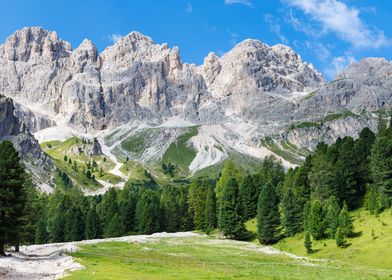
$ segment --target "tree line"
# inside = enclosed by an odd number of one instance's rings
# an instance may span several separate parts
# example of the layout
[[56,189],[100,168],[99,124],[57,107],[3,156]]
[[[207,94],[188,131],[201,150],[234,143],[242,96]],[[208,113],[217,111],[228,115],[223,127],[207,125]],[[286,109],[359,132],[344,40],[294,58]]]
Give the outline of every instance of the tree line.
[[[314,153],[308,156],[302,165],[286,171],[279,160],[272,156],[265,158],[255,173],[250,173],[230,160],[226,162],[217,180],[205,178],[196,178],[188,185],[170,185],[157,188],[152,188],[130,182],[122,189],[109,189],[105,194],[96,196],[84,196],[76,187],[58,188],[50,195],[41,194],[33,187],[15,150],[10,142],[4,141],[0,146],[0,254],[4,254],[5,244],[60,242],[135,234],[149,234],[161,231],[173,232],[178,231],[199,230],[209,233],[217,229],[227,238],[238,239],[247,239],[250,235],[245,226],[245,222],[255,218],[257,222],[257,237],[261,244],[273,244],[283,238],[304,232],[304,246],[312,253],[312,239],[317,240],[329,238],[336,239],[336,244],[341,247],[347,246],[346,238],[354,234],[353,222],[349,211],[364,205],[371,213],[376,214],[390,207],[392,202],[392,128],[386,126],[381,119],[377,136],[368,128],[363,129],[356,140],[350,137],[339,138],[332,146],[320,143]],[[70,179],[63,175],[65,182]]]

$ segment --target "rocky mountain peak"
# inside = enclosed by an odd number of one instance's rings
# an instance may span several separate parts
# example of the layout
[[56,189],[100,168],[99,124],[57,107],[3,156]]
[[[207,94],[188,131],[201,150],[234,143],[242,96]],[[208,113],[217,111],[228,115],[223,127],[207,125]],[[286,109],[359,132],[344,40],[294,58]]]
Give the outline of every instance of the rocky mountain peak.
[[13,61],[22,61],[26,62],[30,60],[37,60],[42,59],[54,60],[59,58],[68,57],[72,49],[70,43],[60,40],[56,32],[48,31],[40,27],[28,27],[17,31],[7,39],[5,44],[1,46],[0,52],[0,56]]

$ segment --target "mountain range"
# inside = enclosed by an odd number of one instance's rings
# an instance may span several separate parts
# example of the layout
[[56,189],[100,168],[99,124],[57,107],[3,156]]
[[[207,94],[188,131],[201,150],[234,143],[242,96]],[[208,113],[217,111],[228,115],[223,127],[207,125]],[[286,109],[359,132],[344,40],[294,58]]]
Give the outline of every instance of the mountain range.
[[[392,63],[382,58],[366,58],[357,63],[352,63],[331,81],[326,81],[318,71],[287,46],[281,45],[270,46],[257,40],[245,40],[220,57],[211,51],[200,66],[182,62],[178,47],[171,48],[166,44],[155,44],[152,39],[138,32],[128,34],[100,53],[91,41],[86,39],[75,49],[54,32],[38,27],[28,27],[14,32],[0,48],[0,139],[11,139],[16,145],[33,176],[43,190],[49,190],[52,180],[48,179],[57,162],[43,152],[48,141],[65,141],[73,137],[94,140],[94,154],[101,154],[113,163],[109,172],[123,180],[133,176],[124,171],[124,162],[131,161],[157,175],[161,163],[174,163],[182,177],[191,176],[212,168],[231,158],[251,163],[272,154],[280,158],[285,166],[290,167],[300,163],[320,142],[333,143],[338,137],[351,136],[356,138],[363,127],[369,127],[376,132],[378,118],[392,106]],[[101,180],[102,187],[113,183]]]

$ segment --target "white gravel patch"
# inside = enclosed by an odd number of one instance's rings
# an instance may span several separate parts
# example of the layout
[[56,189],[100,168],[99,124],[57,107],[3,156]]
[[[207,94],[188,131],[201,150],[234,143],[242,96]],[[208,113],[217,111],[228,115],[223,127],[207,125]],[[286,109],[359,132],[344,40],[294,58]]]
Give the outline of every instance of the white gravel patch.
[[22,246],[20,248],[20,253],[15,253],[11,252],[9,257],[0,257],[0,279],[42,280],[57,279],[65,276],[68,271],[73,271],[83,269],[82,265],[74,261],[72,257],[67,254],[78,251],[80,245],[114,241],[119,242],[128,242],[139,243],[156,241],[162,238],[173,238],[196,237],[201,235],[195,233],[189,232],[167,233],[163,232],[150,235],[138,235],[104,239],[87,240],[76,242],[54,243],[50,244]]

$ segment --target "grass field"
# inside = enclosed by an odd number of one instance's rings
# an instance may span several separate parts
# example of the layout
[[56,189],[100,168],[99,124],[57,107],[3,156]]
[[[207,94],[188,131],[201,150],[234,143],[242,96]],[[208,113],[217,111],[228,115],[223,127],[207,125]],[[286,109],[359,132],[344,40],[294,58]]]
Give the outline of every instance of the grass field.
[[[390,209],[376,217],[371,215],[366,211],[362,209],[351,213],[354,219],[355,237],[348,239],[349,246],[345,248],[337,248],[335,240],[331,240],[313,241],[313,248],[315,252],[310,256],[313,258],[320,258],[334,260],[342,264],[352,266],[358,268],[389,270],[392,278],[392,217]],[[275,247],[281,250],[291,252],[295,254],[306,255],[303,243],[303,237],[301,234],[294,237],[285,239],[278,243]]]
[[66,279],[195,279],[324,279],[385,279],[384,275],[377,272],[338,265],[327,262],[313,261],[291,258],[285,255],[264,253],[258,246],[250,243],[216,239],[200,236],[202,237],[174,238],[169,238],[147,243],[130,243],[110,242],[83,246],[81,251],[73,255],[79,263],[85,266],[84,270],[72,272]]

